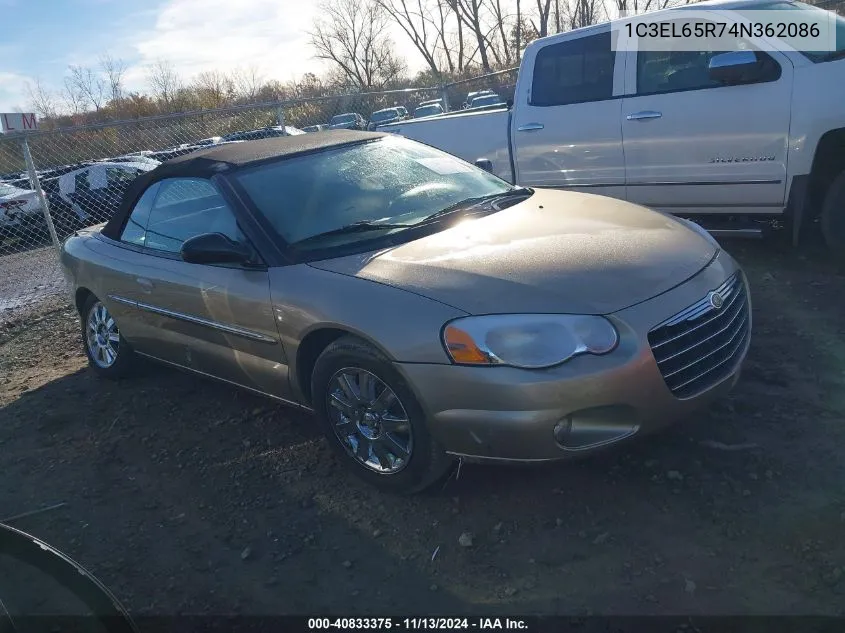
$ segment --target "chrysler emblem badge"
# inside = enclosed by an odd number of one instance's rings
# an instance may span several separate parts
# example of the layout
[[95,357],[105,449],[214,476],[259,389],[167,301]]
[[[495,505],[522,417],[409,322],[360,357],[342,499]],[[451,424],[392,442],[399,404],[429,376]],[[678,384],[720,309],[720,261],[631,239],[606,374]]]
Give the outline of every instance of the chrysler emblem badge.
[[711,292],[709,296],[709,300],[710,304],[714,309],[718,310],[722,308],[724,300],[722,296],[717,292]]

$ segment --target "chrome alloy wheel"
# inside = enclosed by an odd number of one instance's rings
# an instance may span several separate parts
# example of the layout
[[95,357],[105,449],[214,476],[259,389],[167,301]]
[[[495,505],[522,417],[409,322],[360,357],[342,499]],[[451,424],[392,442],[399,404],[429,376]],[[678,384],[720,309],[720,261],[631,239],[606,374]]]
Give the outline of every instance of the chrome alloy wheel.
[[363,369],[351,367],[340,369],[330,378],[327,399],[327,408],[333,430],[349,454],[362,465],[375,472],[385,474],[397,473],[407,466],[413,449],[413,436],[407,412],[397,396],[386,384],[373,374]]
[[92,305],[88,313],[86,325],[86,342],[91,359],[99,367],[106,369],[112,366],[117,359],[119,350],[120,336],[116,323],[103,304],[98,301]]

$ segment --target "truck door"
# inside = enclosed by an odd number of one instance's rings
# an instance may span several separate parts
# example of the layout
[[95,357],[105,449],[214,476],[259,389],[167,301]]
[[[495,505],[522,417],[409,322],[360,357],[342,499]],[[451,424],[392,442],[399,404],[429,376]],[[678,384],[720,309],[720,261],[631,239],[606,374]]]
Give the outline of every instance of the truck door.
[[511,135],[517,183],[521,185],[572,189],[624,198],[624,162],[621,131],[621,96],[624,86],[624,55],[617,56],[611,45],[611,31],[609,25],[603,25],[574,35],[565,34],[530,45],[526,51],[515,96],[511,126]]
[[741,59],[735,51],[639,50],[632,54],[626,73],[626,96],[623,100],[621,121],[625,156],[627,197],[630,201],[677,214],[716,213],[777,213],[784,205],[791,100],[792,66],[788,58],[769,47],[757,51],[751,42],[740,40],[739,45],[746,48],[745,54],[756,56],[758,67],[754,80],[740,85],[726,84],[713,78],[708,67],[716,55],[733,55],[733,63]]

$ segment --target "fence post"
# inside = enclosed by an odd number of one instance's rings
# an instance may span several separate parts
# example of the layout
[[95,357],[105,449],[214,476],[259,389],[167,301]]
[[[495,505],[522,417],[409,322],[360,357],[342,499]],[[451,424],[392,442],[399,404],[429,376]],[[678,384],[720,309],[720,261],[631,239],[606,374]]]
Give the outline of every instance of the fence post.
[[448,113],[451,109],[450,107],[447,87],[444,84],[441,88],[441,97],[444,107],[444,111]]
[[285,114],[284,107],[280,106],[277,109],[277,126],[284,127],[285,125]]
[[60,251],[61,245],[53,223],[48,204],[47,199],[41,187],[29,146],[27,137],[25,135],[22,139],[21,144],[28,173],[30,182],[32,188],[37,194],[51,239],[55,248]]

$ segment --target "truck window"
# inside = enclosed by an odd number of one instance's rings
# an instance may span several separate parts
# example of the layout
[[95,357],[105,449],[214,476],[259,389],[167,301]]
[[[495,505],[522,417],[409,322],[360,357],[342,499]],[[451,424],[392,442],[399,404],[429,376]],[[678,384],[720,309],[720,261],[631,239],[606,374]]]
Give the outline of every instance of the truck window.
[[602,100],[611,98],[613,94],[613,79],[616,54],[611,45],[611,31],[566,41],[544,47],[538,52],[535,62],[531,95],[531,105],[541,107],[556,106]]
[[[722,83],[710,80],[708,67],[711,57],[725,51],[698,51],[677,50],[673,51],[640,51],[637,55],[637,95],[644,95],[722,87]],[[769,54],[758,50],[756,54],[759,62],[765,70],[760,81],[773,81],[780,77],[780,66]],[[741,41],[738,48],[752,48],[748,42]]]

